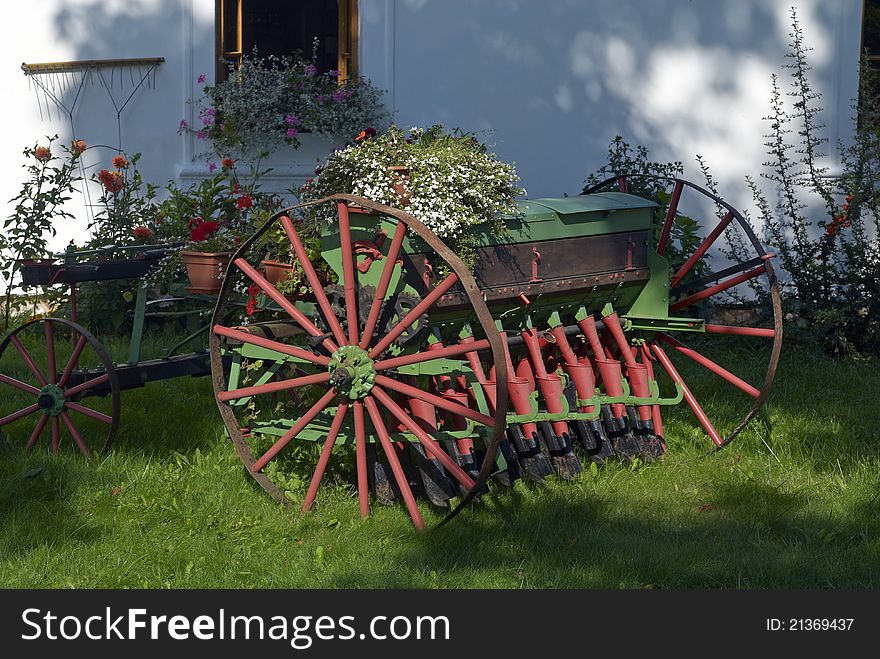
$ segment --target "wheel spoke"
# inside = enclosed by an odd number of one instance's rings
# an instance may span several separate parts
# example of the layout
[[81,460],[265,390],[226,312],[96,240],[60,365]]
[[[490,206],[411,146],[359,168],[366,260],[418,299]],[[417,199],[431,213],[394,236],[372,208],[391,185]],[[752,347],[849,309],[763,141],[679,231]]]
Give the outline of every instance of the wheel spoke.
[[342,257],[344,293],[349,342],[354,345],[358,344],[358,319],[355,296],[355,288],[354,259],[352,247],[351,232],[348,208],[343,202],[337,203]]
[[428,453],[442,464],[466,489],[470,489],[474,486],[474,482],[448,455],[430,435],[426,432],[389,396],[378,387],[374,387],[371,393],[387,409],[411,432],[415,435]]
[[404,239],[407,227],[404,222],[399,221],[395,230],[393,237],[380,278],[360,342],[361,349],[367,349],[372,339],[381,309],[383,300],[388,289],[398,255]]
[[356,445],[356,457],[359,503],[361,517],[369,514],[369,506],[368,475],[366,449],[366,440],[363,403],[357,400],[354,404],[354,422]]
[[665,333],[659,333],[659,337],[682,354],[688,357],[694,361],[751,396],[756,398],[760,396],[760,391],[756,388],[721,366],[679,341]]
[[44,386],[49,383],[19,339],[16,335],[11,335],[10,340],[41,386]]
[[372,397],[368,396],[364,401],[375,429],[392,470],[407,508],[415,526],[419,530],[424,529],[424,523],[405,474],[400,463],[376,404]]
[[250,387],[246,387],[225,392],[218,393],[217,398],[224,402],[252,396],[270,393],[312,385],[326,383],[330,380],[330,372],[317,373],[318,374],[288,379]]
[[656,250],[658,254],[664,254],[674,220],[677,213],[677,209],[683,189],[684,183],[681,181],[676,181],[673,190]]
[[670,279],[670,287],[675,287],[702,257],[705,253],[723,232],[734,218],[734,213],[729,211],[721,220],[719,223],[698,247],[674,276]]
[[319,280],[317,273],[290,218],[284,215],[280,222],[294,250],[296,256],[314,293],[319,306],[337,343],[341,345],[346,342],[343,331]]
[[40,410],[39,405],[35,403],[31,405],[6,416],[7,417],[0,418],[0,427],[6,425]]
[[87,342],[86,336],[80,336],[66,365],[61,377],[58,382],[58,386],[63,388],[72,374],[78,363],[79,358]]
[[65,398],[72,398],[84,391],[96,388],[110,380],[110,376],[107,372],[97,377],[86,381],[85,381],[74,387],[70,388],[64,391]]
[[671,297],[680,297],[681,295],[690,291],[699,289],[726,277],[738,274],[749,269],[762,264],[774,256],[771,254],[764,254],[735,264],[722,270],[713,272],[708,275],[698,279],[687,282],[671,288],[669,293]]
[[430,350],[388,359],[377,362],[374,365],[375,370],[378,371],[401,367],[401,366],[441,359],[490,348],[490,342],[486,339],[440,348],[436,350]]
[[90,457],[90,452],[86,444],[67,413],[61,412],[60,416],[72,437],[86,458]]
[[[243,272],[304,329],[313,337],[321,337],[325,335],[317,327],[267,280],[248,263],[243,258],[239,258],[233,263]],[[324,338],[322,343],[330,352],[334,352],[337,348],[336,344],[328,338]]]
[[260,347],[297,358],[320,366],[327,366],[331,360],[327,357],[315,354],[294,346],[289,346],[285,344],[253,335],[231,328],[219,325],[215,325],[213,329],[214,333],[224,337]]
[[260,458],[252,465],[251,470],[255,472],[260,470],[271,460],[315,418],[321,411],[325,409],[336,395],[335,390],[331,389],[319,400],[295,423],[293,427],[289,430]]
[[375,384],[412,398],[416,398],[432,404],[436,407],[460,416],[471,419],[489,427],[494,426],[494,419],[462,405],[422,390],[381,375],[377,375]]
[[419,303],[408,312],[377,345],[372,348],[369,353],[370,358],[374,359],[386,349],[442,296],[453,286],[458,282],[458,276],[453,272],[441,282]]
[[66,401],[65,404],[65,408],[66,408],[84,415],[98,420],[108,425],[112,425],[113,421],[112,417],[77,403]]
[[301,509],[303,513],[308,512],[311,508],[315,498],[333,450],[340,429],[348,409],[348,404],[343,402],[339,406],[336,413],[320,455]]
[[41,390],[37,388],[8,376],[0,374],[0,383],[6,384],[20,390],[33,395],[38,395]]
[[705,324],[703,329],[708,333],[731,335],[759,337],[766,338],[774,338],[776,334],[774,329],[770,328],[759,328],[721,325],[715,324]]
[[670,311],[677,311],[692,305],[702,300],[717,294],[766,273],[766,269],[764,265],[758,267],[694,294],[670,305]]
[[52,322],[48,320],[44,323],[47,348],[47,364],[49,381],[54,384],[58,382],[58,374],[56,368],[56,358],[54,336]]
[[42,433],[50,417],[44,414],[40,418],[35,427],[26,445],[26,450],[31,450],[38,440]]
[[60,437],[59,420],[57,416],[53,416],[51,419],[51,449],[52,455],[57,455],[58,449],[59,449]]
[[694,396],[666,354],[658,344],[653,343],[652,348],[655,354],[671,378],[682,386],[684,397],[686,401],[713,442],[717,446],[721,446],[723,441]]

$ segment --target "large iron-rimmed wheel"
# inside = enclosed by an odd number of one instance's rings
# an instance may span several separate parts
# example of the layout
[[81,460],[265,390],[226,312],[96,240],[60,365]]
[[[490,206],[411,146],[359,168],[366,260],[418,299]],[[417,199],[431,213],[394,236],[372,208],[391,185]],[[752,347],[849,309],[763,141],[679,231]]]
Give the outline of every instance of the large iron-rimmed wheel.
[[[357,488],[361,515],[369,513],[369,488],[400,494],[417,529],[425,526],[413,489],[413,465],[420,460],[463,495],[445,521],[451,518],[479,492],[494,469],[498,444],[503,433],[507,410],[506,367],[502,340],[472,276],[460,259],[415,217],[403,211],[354,196],[335,195],[311,204],[335,205],[338,241],[323,259],[335,266],[339,282],[329,285],[320,274],[322,267],[310,261],[294,216],[304,205],[280,211],[236,252],[229,267],[214,312],[210,346],[215,393],[224,423],[240,457],[253,477],[274,497],[285,502],[284,484],[272,481],[273,462],[305,441],[320,447],[301,510],[310,510],[337,445],[354,445]],[[459,397],[440,395],[410,379],[413,366],[429,372],[433,363],[461,364],[464,370],[475,355],[480,362],[495,365],[498,386],[491,417]],[[252,251],[272,224],[280,223],[308,283],[310,303],[290,302],[259,270]],[[435,422],[447,415],[484,429],[485,453],[479,473],[469,473],[449,454],[449,441],[438,441]],[[466,306],[455,313],[470,318],[475,335],[445,346],[428,345],[426,332],[414,335],[419,325],[453,294],[463,297]],[[240,326],[242,314],[232,303],[234,288],[257,288],[278,309],[295,331],[258,331],[260,327]],[[247,411],[259,407],[281,410],[288,423],[270,446],[255,450],[254,436],[266,436]],[[413,260],[425,260],[426,251],[446,265],[446,274],[433,279],[414,277]],[[243,368],[255,368],[250,386],[230,388]],[[234,376],[224,365],[224,355],[233,355]],[[247,353],[259,358],[242,367],[241,357]],[[350,205],[375,216],[354,215]],[[385,229],[367,231],[364,227],[378,223]]]
[[39,445],[46,434],[53,454],[57,453],[66,433],[84,455],[89,458],[95,449],[107,451],[117,433],[120,411],[120,391],[114,364],[99,341],[80,325],[68,320],[56,318],[42,318],[25,323],[8,334],[0,345],[0,358],[3,370],[0,374],[0,396],[5,414],[0,420],[0,426],[8,438],[15,440],[20,436],[27,451]]
[[[666,188],[669,197],[654,249],[670,261],[668,316],[701,321],[704,332],[697,334],[685,331],[651,332],[642,356],[650,368],[651,362],[682,386],[685,400],[716,447],[726,446],[744,429],[766,401],[777,369],[782,343],[782,310],[778,283],[771,260],[749,223],[739,211],[711,191],[683,179],[632,174],[615,175],[585,190],[585,194],[613,190],[626,193],[646,184]],[[688,358],[727,384],[741,391],[744,412],[737,422],[720,432],[706,413],[698,397],[700,393],[686,383],[670,358],[673,354]],[[716,317],[730,293],[751,282],[760,285],[760,294],[769,296],[771,317],[740,323],[721,323]],[[736,363],[721,364],[704,355],[722,338],[748,342],[767,364],[762,381],[750,383],[733,372],[738,368]],[[682,245],[680,226],[691,216],[698,217],[706,236],[694,247]],[[739,262],[716,269],[712,268],[712,249],[720,247],[722,238],[736,247]],[[659,406],[654,407],[654,427],[662,434]],[[717,215],[707,216],[706,207],[715,207]],[[726,355],[727,362],[735,361],[735,357]],[[687,215],[683,211],[688,200]]]

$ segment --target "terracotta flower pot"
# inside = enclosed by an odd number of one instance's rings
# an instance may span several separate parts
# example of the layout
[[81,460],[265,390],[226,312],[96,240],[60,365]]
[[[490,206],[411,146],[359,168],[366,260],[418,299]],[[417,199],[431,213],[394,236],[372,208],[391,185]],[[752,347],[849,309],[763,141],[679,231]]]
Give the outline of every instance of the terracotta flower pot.
[[263,260],[262,263],[266,279],[273,285],[275,285],[284,278],[289,271],[293,269],[293,265],[270,260]]
[[180,255],[187,269],[187,274],[191,284],[186,290],[192,293],[210,294],[219,292],[221,285],[220,275],[227,269],[231,256],[229,252],[216,253],[189,251],[181,251]]

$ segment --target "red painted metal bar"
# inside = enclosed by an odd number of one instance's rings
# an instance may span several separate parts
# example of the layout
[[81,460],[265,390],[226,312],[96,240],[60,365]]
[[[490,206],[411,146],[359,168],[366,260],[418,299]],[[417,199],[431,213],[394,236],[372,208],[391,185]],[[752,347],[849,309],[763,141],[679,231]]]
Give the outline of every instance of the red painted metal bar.
[[311,509],[317,494],[319,487],[332,453],[340,429],[348,409],[348,404],[343,402],[339,406],[337,413],[332,423],[326,440],[323,446],[314,472],[301,508],[301,513],[306,513]]
[[396,261],[404,239],[407,227],[404,222],[399,221],[395,230],[391,245],[389,249],[371,306],[370,310],[359,345],[363,349],[367,348],[373,337],[383,301],[388,289]]
[[279,353],[289,355],[320,366],[328,366],[330,361],[328,357],[315,354],[294,346],[290,346],[278,342],[253,335],[220,325],[215,325],[213,329],[214,333],[224,337],[265,348]]
[[288,379],[250,387],[246,387],[221,393],[217,396],[219,400],[226,402],[226,401],[291,389],[311,385],[321,384],[329,382],[331,376],[329,372],[324,372],[317,374]]
[[5,375],[0,374],[0,383],[6,384],[20,390],[33,395],[38,395],[41,390],[37,388]]
[[721,446],[723,441],[694,396],[666,354],[658,344],[653,343],[652,346],[653,351],[671,378],[682,386],[684,397],[686,401],[713,442],[717,446]]
[[491,348],[490,347],[488,340],[477,342],[472,336],[468,336],[461,339],[459,343],[469,347],[470,349],[466,354],[466,358],[478,382],[483,383],[488,381],[477,351]]
[[368,515],[369,509],[368,473],[366,451],[366,440],[363,403],[360,401],[355,401],[354,406],[354,421],[356,445],[356,457],[359,503],[360,509],[360,515],[363,517]]
[[60,435],[59,420],[57,416],[53,416],[51,419],[51,451],[53,455],[57,455],[60,442]]
[[677,311],[709,297],[766,273],[766,269],[764,264],[730,279],[703,290],[670,305],[670,311]]
[[40,370],[30,355],[16,335],[11,335],[10,340],[41,386],[45,386],[48,382],[46,378]]
[[322,410],[328,406],[336,394],[335,390],[331,389],[310,408],[305,413],[281,438],[274,443],[272,447],[251,466],[251,471],[260,471],[271,460],[315,418]]
[[582,329],[594,354],[595,360],[601,362],[606,360],[605,353],[600,341],[594,318],[588,315],[586,318],[578,322],[578,326]]
[[75,346],[58,382],[58,386],[63,388],[66,384],[78,363],[78,360],[88,340],[84,336],[80,336]]
[[74,402],[66,401],[65,406],[66,408],[92,418],[96,419],[105,423],[106,424],[111,425],[113,421],[112,417],[109,416]]
[[26,450],[32,449],[41,435],[50,417],[44,414],[37,423],[26,445]]
[[681,353],[751,396],[755,398],[760,397],[760,391],[756,388],[721,366],[703,355],[667,334],[660,332],[658,336]]
[[47,320],[45,323],[45,334],[47,345],[47,358],[48,378],[51,383],[56,384],[58,380],[55,347],[54,334],[52,326],[52,322]]
[[86,458],[90,457],[90,452],[86,444],[67,413],[61,411],[60,416],[72,437]]
[[350,344],[358,344],[358,316],[355,295],[355,288],[354,259],[348,210],[345,203],[340,202],[337,204],[342,257],[344,293],[348,331],[348,336]]
[[460,355],[475,351],[489,349],[490,345],[488,340],[484,339],[480,341],[475,341],[468,344],[461,344],[449,346],[434,350],[420,352],[384,360],[375,363],[374,367],[376,371],[384,370],[412,364],[430,361],[437,359],[446,358]]
[[374,359],[386,349],[442,296],[458,281],[457,275],[453,272],[441,282],[419,303],[408,312],[390,332],[375,346],[369,351],[369,358]]
[[36,403],[8,415],[6,417],[0,418],[0,426],[6,425],[40,410],[40,407]]
[[676,286],[682,279],[704,255],[705,253],[723,232],[734,218],[733,212],[728,212],[698,247],[672,278],[670,282],[670,287]]
[[420,530],[424,529],[424,523],[405,474],[400,463],[376,404],[371,396],[367,396],[364,401],[376,432],[392,470],[407,508],[415,526]]
[[[663,427],[661,410],[660,405],[654,404],[652,407],[652,418],[654,429],[654,434],[659,437],[663,438]],[[655,374],[653,369],[652,358],[650,354],[646,342],[641,345],[642,361],[646,368],[651,381],[656,381]],[[665,443],[663,445],[665,451]]]
[[285,232],[303,269],[305,275],[312,289],[318,304],[336,341],[341,345],[346,342],[344,333],[328,299],[312,263],[292,222],[288,216],[282,216],[280,221]]
[[397,381],[382,375],[377,375],[375,384],[406,396],[416,398],[432,404],[436,407],[473,420],[490,427],[494,426],[494,419],[469,408],[433,394]]
[[713,324],[705,324],[704,329],[706,333],[745,336],[761,337],[766,338],[775,338],[775,330],[771,328],[759,328],[732,326]]
[[[312,336],[316,337],[323,336],[323,332],[288,300],[265,278],[242,258],[235,260],[234,264],[255,283],[277,304],[286,312],[302,327]],[[332,354],[337,348],[336,344],[326,337],[322,343]]]
[[521,331],[521,335],[527,348],[533,370],[534,368],[535,377],[544,378],[548,377],[541,352],[536,330],[533,328],[528,328]]
[[560,325],[551,328],[551,332],[556,340],[556,345],[562,355],[564,362],[568,365],[574,365],[578,364],[578,360],[569,343],[565,334],[564,328]]
[[110,375],[106,373],[95,378],[85,381],[74,387],[72,387],[64,391],[65,398],[70,398],[82,392],[99,386],[109,381],[110,379]]
[[633,356],[620,323],[617,313],[616,312],[602,318],[608,330],[609,330],[619,349],[628,368],[634,366],[636,362]]
[[674,220],[677,213],[677,209],[683,189],[684,185],[683,181],[676,181],[669,204],[659,240],[657,246],[656,250],[658,254],[664,254]]
[[374,387],[371,394],[398,419],[403,426],[415,435],[428,453],[442,464],[444,468],[452,474],[466,489],[470,489],[474,486],[474,482],[448,455],[430,435],[426,432],[389,396],[379,388]]

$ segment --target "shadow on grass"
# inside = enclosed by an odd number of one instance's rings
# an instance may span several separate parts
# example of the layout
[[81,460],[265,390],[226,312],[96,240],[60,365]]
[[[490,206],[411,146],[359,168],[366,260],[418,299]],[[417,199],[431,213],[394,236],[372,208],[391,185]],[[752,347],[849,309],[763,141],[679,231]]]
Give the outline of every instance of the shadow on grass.
[[376,586],[422,588],[430,584],[424,572],[474,574],[477,587],[486,585],[485,570],[496,571],[495,579],[505,587],[605,588],[610,587],[639,588],[797,588],[875,587],[880,579],[880,547],[867,541],[880,531],[879,517],[857,509],[842,518],[833,519],[809,512],[806,495],[788,493],[756,483],[719,486],[712,504],[691,513],[635,510],[630,499],[569,497],[558,491],[527,501],[514,494],[495,503],[496,509],[467,514],[469,518],[414,538],[408,549],[396,555],[393,569],[369,571],[378,564],[372,562],[334,577],[338,587]]
[[0,460],[0,529],[0,556],[15,556],[43,546],[52,546],[74,540],[87,543],[97,540],[100,535],[99,530],[90,523],[88,511],[78,510],[72,503],[73,494],[83,479],[83,471],[89,468],[83,461],[60,460],[36,453],[26,457],[7,450]]

